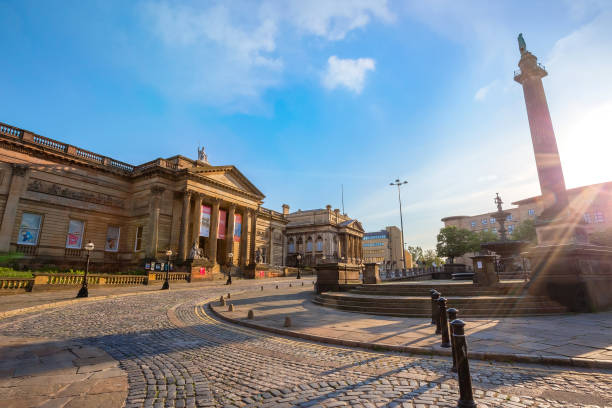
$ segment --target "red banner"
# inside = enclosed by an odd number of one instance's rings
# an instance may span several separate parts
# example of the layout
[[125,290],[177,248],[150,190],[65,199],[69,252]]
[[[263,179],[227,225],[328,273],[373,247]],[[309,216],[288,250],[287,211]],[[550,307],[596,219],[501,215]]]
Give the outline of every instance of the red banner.
[[227,214],[225,210],[219,210],[219,216],[218,235],[218,239],[225,239],[226,237],[226,222]]
[[241,214],[235,214],[234,223],[235,223],[233,239],[234,242],[239,242],[241,238],[241,232],[242,218]]

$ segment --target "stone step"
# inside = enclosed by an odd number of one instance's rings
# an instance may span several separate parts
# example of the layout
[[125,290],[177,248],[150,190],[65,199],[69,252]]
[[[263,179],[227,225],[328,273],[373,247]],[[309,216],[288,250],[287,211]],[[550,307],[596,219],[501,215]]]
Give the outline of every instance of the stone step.
[[[475,305],[465,305],[459,308],[461,316],[484,317],[520,316],[529,315],[550,315],[559,314],[567,312],[566,308],[553,302],[547,301],[544,303],[525,305],[521,304],[509,305],[502,307],[498,307]],[[387,306],[362,304],[354,304],[343,302],[333,302],[320,296],[313,298],[313,302],[322,306],[331,307],[336,309],[367,314],[406,317],[430,317],[431,313],[431,308],[424,305],[413,307],[401,305]]]
[[[568,312],[566,308],[546,297],[524,296],[509,296],[498,295],[494,296],[448,297],[448,306],[458,308],[462,316],[502,316],[556,314]],[[353,294],[349,293],[322,293],[314,298],[314,302],[321,305],[338,309],[373,314],[397,316],[427,316],[431,314],[431,298],[422,296],[416,297],[397,297]]]

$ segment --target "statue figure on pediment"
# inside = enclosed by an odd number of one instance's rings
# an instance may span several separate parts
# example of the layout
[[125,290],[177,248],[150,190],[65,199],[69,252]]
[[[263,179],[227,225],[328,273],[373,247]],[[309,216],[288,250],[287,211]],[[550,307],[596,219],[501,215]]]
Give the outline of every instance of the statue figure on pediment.
[[205,152],[205,148],[203,147],[198,147],[197,151],[198,153],[198,161],[201,161],[207,164],[209,164],[207,157],[207,155]]

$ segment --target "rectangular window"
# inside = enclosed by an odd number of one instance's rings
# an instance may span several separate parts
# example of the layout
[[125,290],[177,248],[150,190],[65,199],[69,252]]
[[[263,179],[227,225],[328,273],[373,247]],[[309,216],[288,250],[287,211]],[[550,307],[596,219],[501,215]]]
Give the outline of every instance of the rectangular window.
[[508,225],[508,233],[511,234],[512,234],[514,229],[514,225]]
[[513,217],[512,214],[508,214],[507,219],[508,221],[512,221]]
[[18,242],[16,243],[23,245],[37,245],[38,243],[39,236],[42,218],[42,216],[38,214],[27,213],[23,213],[19,231]]
[[490,224],[494,224],[496,221],[496,219],[494,218],[490,218]]
[[488,228],[484,228],[483,230],[484,232],[488,232],[489,231]]
[[484,226],[485,225],[488,224],[488,220],[485,218],[486,219],[482,219],[481,222]]
[[134,249],[135,251],[139,251],[142,250],[142,244],[143,230],[143,226],[137,226]]
[[492,232],[495,233],[497,233],[497,228],[492,228]]
[[471,222],[471,227],[474,228],[476,227],[476,222],[474,221]]
[[604,213],[601,211],[596,210],[594,214],[595,216],[595,223],[604,223],[605,221]]
[[73,249],[82,249],[82,241],[84,229],[84,222],[77,220],[69,220],[68,231],[66,242],[66,248]]
[[592,221],[590,213],[584,213],[583,218],[585,222],[585,223],[589,224],[593,222]]
[[535,209],[528,209],[528,215],[530,216],[534,216],[535,214]]
[[120,234],[120,227],[114,226],[109,226],[107,229],[107,234],[105,246],[105,251],[116,252],[118,251]]

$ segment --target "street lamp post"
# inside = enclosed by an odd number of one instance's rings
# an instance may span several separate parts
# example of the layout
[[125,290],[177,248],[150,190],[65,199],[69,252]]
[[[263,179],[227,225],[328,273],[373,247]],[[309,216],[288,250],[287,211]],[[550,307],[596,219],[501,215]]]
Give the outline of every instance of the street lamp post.
[[94,245],[90,240],[85,246],[85,248],[87,252],[86,268],[83,277],[82,285],[80,290],[76,296],[77,298],[88,297],[88,289],[87,278],[89,266],[90,256],[91,251],[94,249]]
[[300,267],[301,261],[301,255],[298,253],[296,257],[298,270],[297,273],[296,279],[301,279],[301,271]]
[[171,257],[173,253],[171,249],[166,250],[167,261],[165,279],[164,283],[161,289],[162,290],[168,290],[169,288],[169,281],[170,261],[170,257]]
[[403,220],[401,200],[401,193],[400,186],[409,182],[405,181],[401,181],[401,183],[399,179],[394,180],[396,181],[390,183],[391,186],[397,186],[398,190],[398,196],[400,213],[401,231],[401,245],[403,265],[403,268],[405,271],[406,267],[406,263],[404,247],[404,239]]
[[226,282],[226,285],[232,285],[231,270],[233,263],[233,254],[234,253],[230,252],[228,254],[228,278]]

